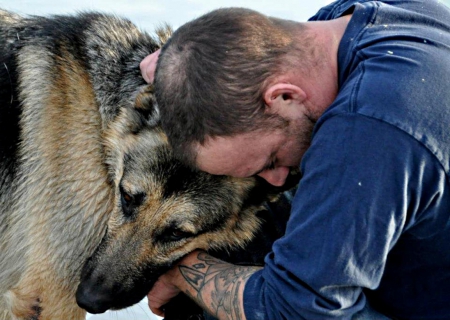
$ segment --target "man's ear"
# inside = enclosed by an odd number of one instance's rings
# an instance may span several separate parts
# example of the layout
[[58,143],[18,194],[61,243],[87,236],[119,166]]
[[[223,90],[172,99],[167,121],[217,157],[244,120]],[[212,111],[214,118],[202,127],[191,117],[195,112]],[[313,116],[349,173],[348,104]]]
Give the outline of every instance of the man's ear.
[[266,112],[273,113],[277,113],[282,116],[285,115],[290,114],[293,112],[298,111],[296,107],[302,106],[307,97],[305,92],[299,87],[295,85],[287,83],[277,83],[272,85],[267,88],[264,94],[264,98],[266,105]]

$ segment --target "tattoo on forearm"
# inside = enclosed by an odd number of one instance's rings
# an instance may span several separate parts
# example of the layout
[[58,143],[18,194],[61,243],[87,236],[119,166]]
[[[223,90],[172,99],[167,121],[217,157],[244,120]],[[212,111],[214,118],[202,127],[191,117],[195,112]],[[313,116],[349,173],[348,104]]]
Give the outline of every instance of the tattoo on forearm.
[[[179,269],[184,278],[197,293],[196,300],[202,304],[204,308],[213,312],[213,315],[218,318],[225,316],[228,319],[238,320],[242,319],[243,311],[240,307],[239,298],[239,290],[245,283],[248,278],[259,268],[253,267],[237,266],[229,264],[201,252],[197,257],[201,262],[191,266],[180,265]],[[208,300],[203,297],[210,294],[210,304],[208,304]]]

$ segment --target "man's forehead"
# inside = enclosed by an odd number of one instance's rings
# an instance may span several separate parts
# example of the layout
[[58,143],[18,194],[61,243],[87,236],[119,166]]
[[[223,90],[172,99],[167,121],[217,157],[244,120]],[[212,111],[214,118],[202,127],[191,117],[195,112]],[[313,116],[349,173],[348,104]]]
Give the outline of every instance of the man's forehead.
[[243,157],[243,147],[245,147],[242,139],[234,137],[216,137],[207,139],[203,145],[198,144],[196,147],[196,164],[199,169],[214,174],[223,174],[227,175],[234,170],[236,166],[239,166],[241,162],[246,161]]
[[203,162],[207,161],[208,162],[214,161],[219,163],[226,162],[225,158],[229,158],[234,154],[234,150],[238,148],[238,144],[235,143],[230,139],[222,137],[216,137],[212,138],[207,138],[203,144],[196,144],[196,162],[198,166],[201,166]]

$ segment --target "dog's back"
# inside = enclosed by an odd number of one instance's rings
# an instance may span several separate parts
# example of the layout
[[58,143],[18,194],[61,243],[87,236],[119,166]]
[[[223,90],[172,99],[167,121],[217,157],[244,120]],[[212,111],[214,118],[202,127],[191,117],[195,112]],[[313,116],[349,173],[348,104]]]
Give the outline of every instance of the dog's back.
[[[75,16],[33,17],[24,18],[0,9],[0,190],[1,212],[4,213],[6,208],[11,208],[17,177],[24,175],[20,169],[29,164],[20,160],[25,155],[30,158],[26,148],[30,139],[35,140],[47,138],[44,132],[60,133],[68,131],[64,125],[58,126],[57,120],[74,123],[69,115],[83,114],[88,111],[84,120],[95,126],[103,126],[116,115],[121,106],[129,103],[130,96],[143,81],[137,82],[140,77],[135,67],[140,59],[151,50],[156,50],[156,45],[150,37],[139,32],[129,21],[95,13],[88,13]],[[56,141],[44,140],[46,147],[57,141],[56,147],[64,142],[70,143],[70,137],[52,137]],[[79,97],[84,97],[85,101],[79,101]],[[3,213],[0,219],[6,219]],[[32,145],[33,153],[37,152]],[[94,119],[100,115],[101,119]]]
[[144,56],[157,49],[157,44],[148,35],[140,33],[129,21],[95,13],[83,13],[76,16],[34,17],[23,18],[5,11],[0,11],[0,263],[0,319],[23,318],[55,319],[84,318],[84,312],[76,306],[74,295],[81,265],[90,256],[104,234],[106,223],[113,206],[113,193],[105,164],[104,140],[110,124],[118,115],[121,109],[129,107],[133,104],[136,91],[145,84],[137,67]]

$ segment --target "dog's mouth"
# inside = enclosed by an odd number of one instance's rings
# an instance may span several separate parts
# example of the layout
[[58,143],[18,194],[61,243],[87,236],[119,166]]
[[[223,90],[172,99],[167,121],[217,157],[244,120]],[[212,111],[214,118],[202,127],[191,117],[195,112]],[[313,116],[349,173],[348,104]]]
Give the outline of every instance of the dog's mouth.
[[141,301],[146,296],[153,286],[156,281],[156,278],[154,281],[137,286],[135,285],[131,291],[125,288],[111,289],[107,290],[104,288],[90,286],[89,284],[81,283],[80,284],[77,290],[76,295],[77,304],[91,314],[96,314],[105,312],[108,310],[120,310],[131,306]]
[[120,310],[131,306],[141,301],[149,292],[159,277],[171,267],[168,266],[158,266],[160,267],[143,270],[138,274],[133,274],[133,277],[128,277],[120,276],[121,272],[112,271],[108,274],[101,274],[94,272],[82,275],[81,280],[76,292],[76,298],[77,304],[88,312],[94,314],[102,313],[108,310]]

